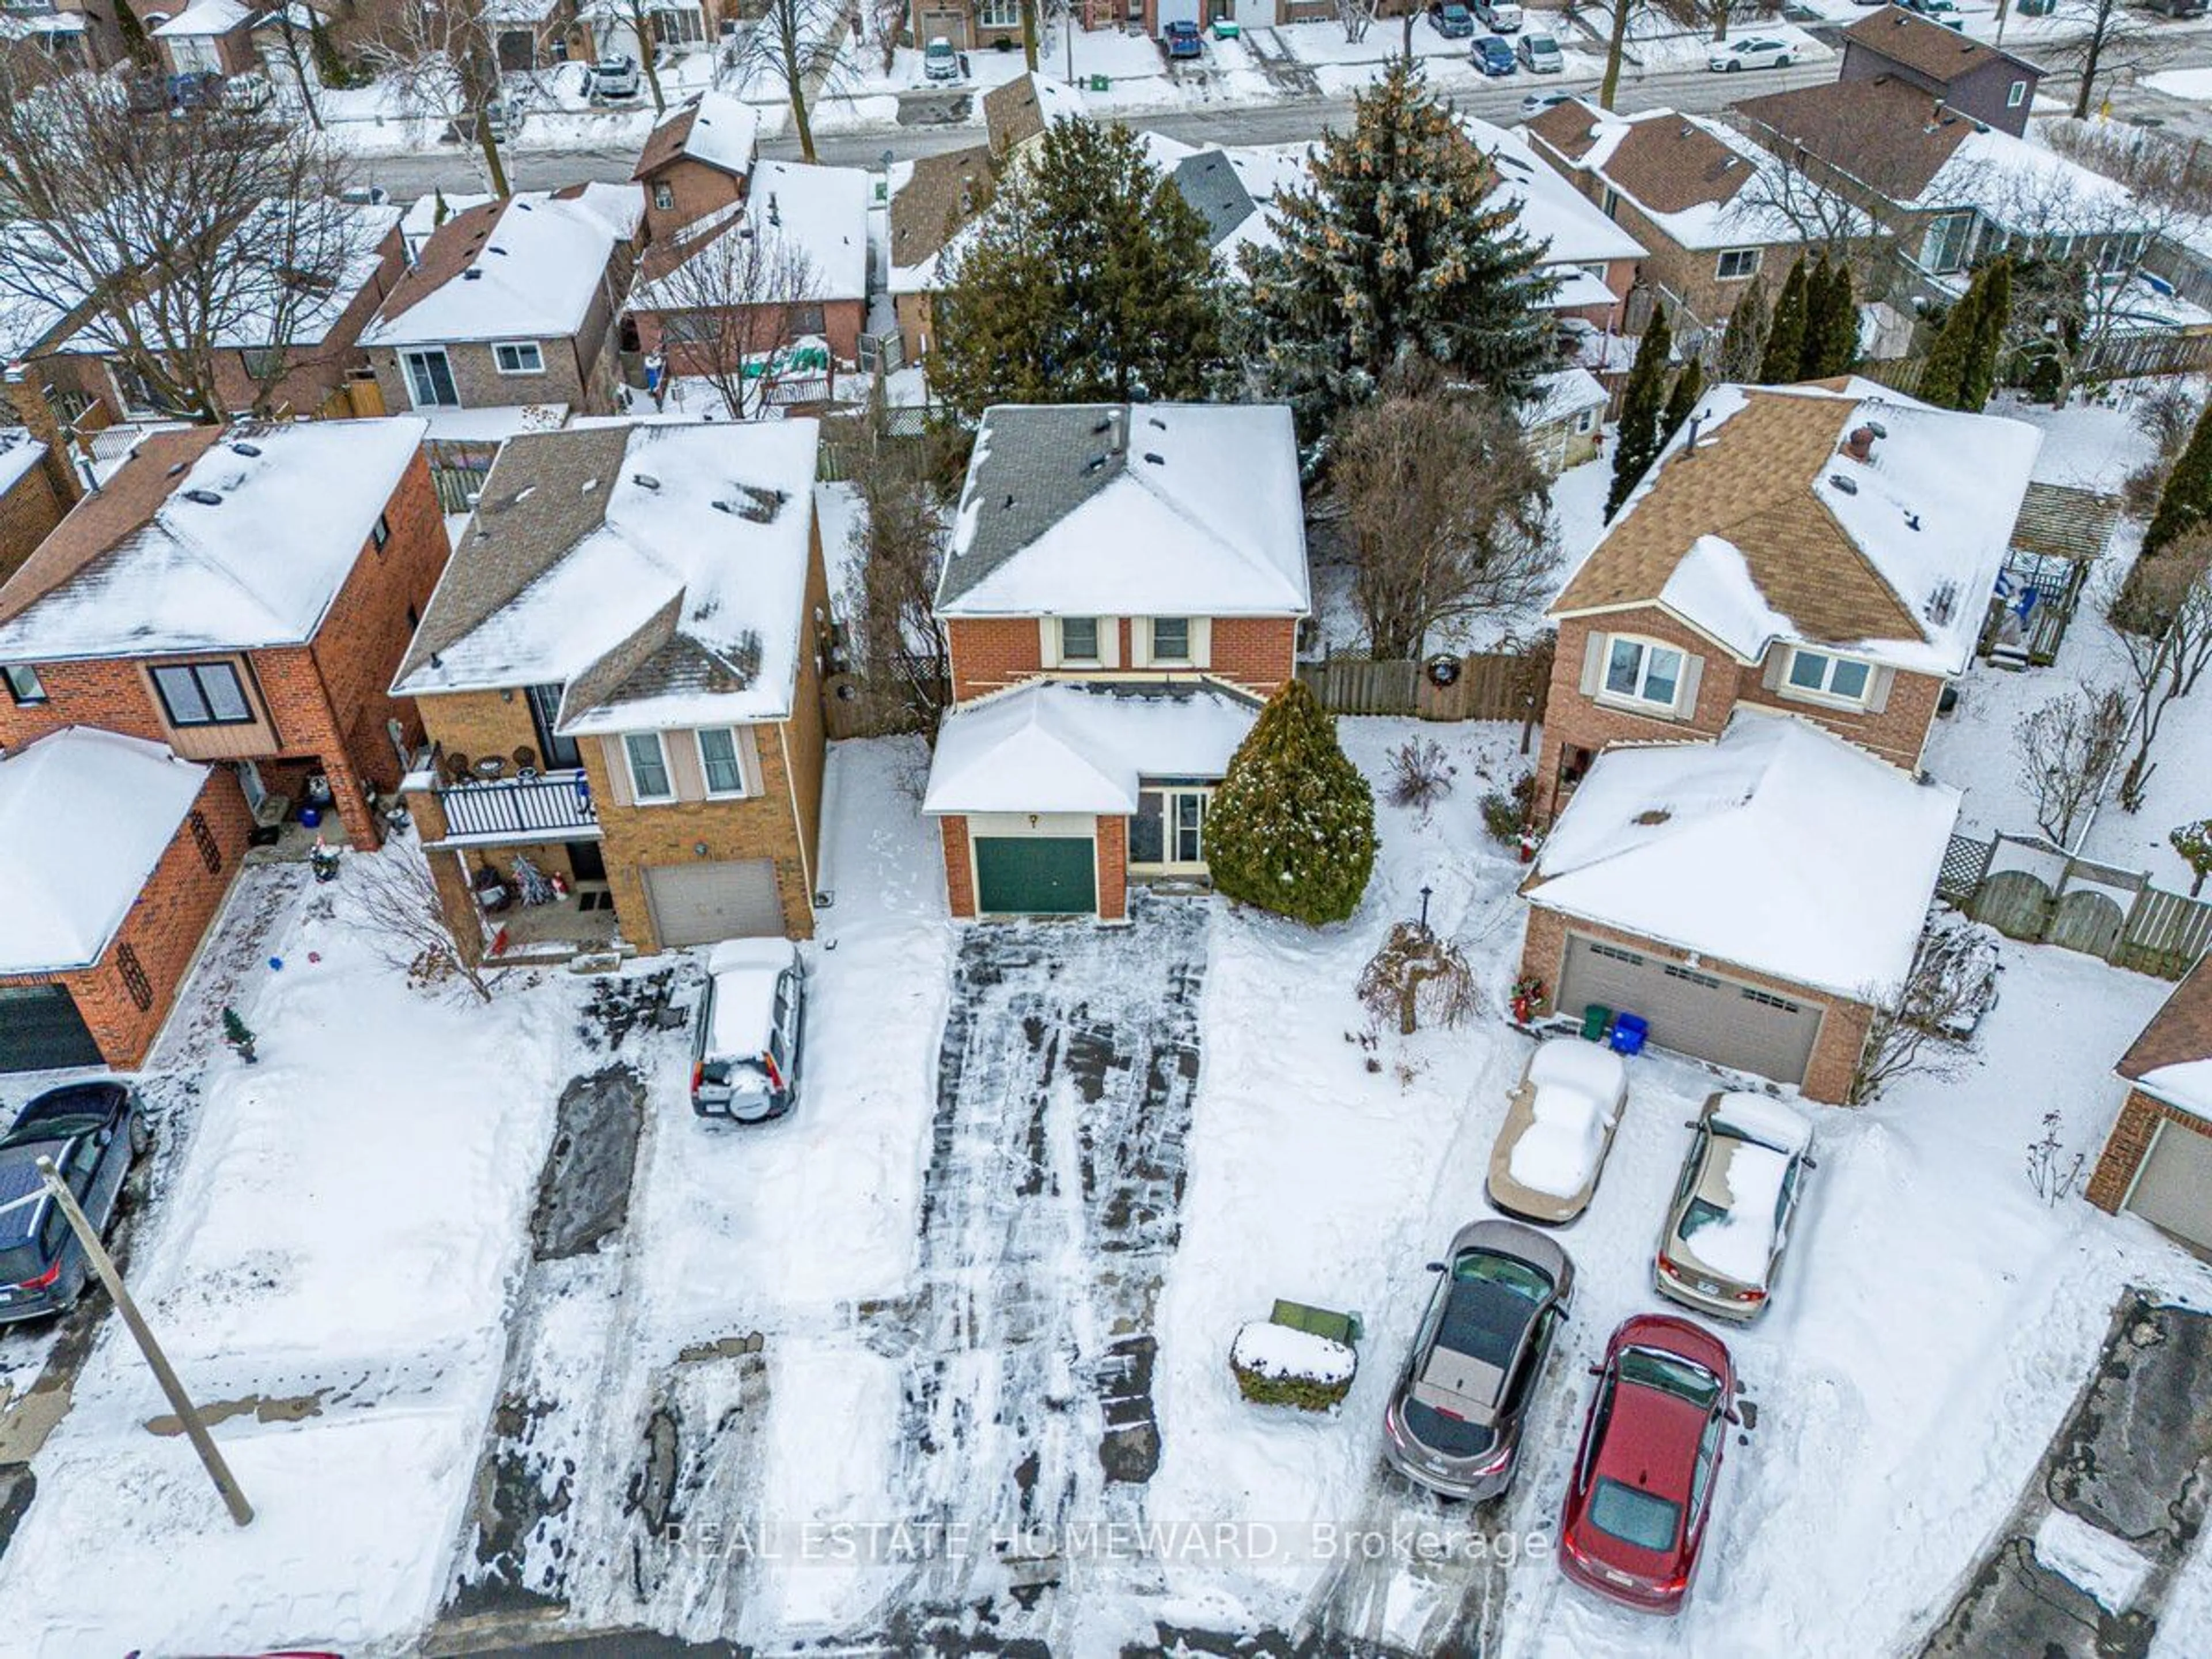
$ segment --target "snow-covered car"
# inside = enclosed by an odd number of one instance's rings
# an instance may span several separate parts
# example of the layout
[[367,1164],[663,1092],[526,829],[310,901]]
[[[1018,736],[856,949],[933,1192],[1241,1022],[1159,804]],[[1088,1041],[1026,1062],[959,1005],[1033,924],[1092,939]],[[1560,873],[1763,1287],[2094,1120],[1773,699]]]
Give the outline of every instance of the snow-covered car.
[[1660,1239],[1655,1262],[1655,1287],[1661,1295],[1712,1317],[1747,1323],[1765,1309],[1787,1245],[1806,1175],[1817,1166],[1809,1154],[1814,1128],[1803,1113],[1761,1094],[1725,1091],[1711,1095],[1689,1127],[1695,1133]]
[[1170,60],[1191,60],[1202,57],[1203,43],[1197,24],[1191,20],[1179,19],[1167,22],[1163,28],[1162,41],[1166,55]]
[[937,36],[928,40],[923,52],[923,71],[926,79],[933,82],[951,82],[959,78],[961,72],[959,57],[947,37]]
[[1430,21],[1438,34],[1448,39],[1471,38],[1474,32],[1475,23],[1473,13],[1467,6],[1454,0],[1454,3],[1432,3],[1429,9]]
[[91,1274],[90,1261],[72,1228],[47,1190],[37,1165],[40,1158],[51,1158],[96,1233],[106,1231],[131,1167],[151,1146],[151,1133],[135,1091],[121,1083],[98,1082],[66,1085],[48,1091],[27,1105],[0,1142],[0,1322],[13,1322],[59,1314],[76,1302]]
[[1482,37],[1474,41],[1470,54],[1471,61],[1485,76],[1492,78],[1510,76],[1516,72],[1516,61],[1511,47],[1503,38],[1494,34]]
[[1496,33],[1502,34],[1515,33],[1520,29],[1523,21],[1522,8],[1515,0],[1473,0],[1474,9],[1482,23]]
[[229,107],[243,110],[258,110],[268,105],[274,98],[274,87],[267,76],[255,70],[230,76],[223,85],[222,101]]
[[1716,46],[1708,55],[1708,67],[1711,72],[1734,72],[1747,69],[1787,68],[1794,59],[1791,43],[1771,37],[1752,36]]
[[1482,1502],[1504,1492],[1513,1479],[1527,1411],[1554,1337],[1571,1309],[1575,1276],[1571,1259],[1553,1240],[1515,1222],[1492,1220],[1470,1224],[1455,1234],[1445,1261],[1429,1264],[1437,1279],[1415,1341],[1385,1413],[1385,1459],[1405,1477],[1445,1497]]
[[1516,50],[1522,66],[1534,74],[1559,74],[1564,72],[1564,56],[1554,37],[1548,34],[1531,34],[1522,36]]
[[1522,1220],[1547,1225],[1562,1225],[1579,1217],[1594,1194],[1626,1103],[1626,1068],[1620,1054],[1574,1036],[1547,1040],[1534,1051],[1513,1093],[1490,1160],[1486,1194],[1494,1207]]
[[1534,118],[1553,107],[1573,100],[1577,94],[1565,91],[1532,93],[1522,99],[1520,113],[1524,120]]
[[604,100],[622,100],[638,96],[643,79],[638,61],[626,55],[615,55],[600,60],[592,66],[588,90],[592,97]]
[[783,939],[742,939],[719,943],[708,954],[707,990],[695,1015],[690,1097],[696,1115],[762,1123],[787,1115],[797,1103],[802,1056],[805,990],[803,968],[795,946]]

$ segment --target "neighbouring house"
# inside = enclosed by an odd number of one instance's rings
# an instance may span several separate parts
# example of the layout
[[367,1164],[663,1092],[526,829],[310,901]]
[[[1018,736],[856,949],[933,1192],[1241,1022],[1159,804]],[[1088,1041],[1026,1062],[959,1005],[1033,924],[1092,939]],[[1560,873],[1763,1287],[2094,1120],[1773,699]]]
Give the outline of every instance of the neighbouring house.
[[2108,1212],[2133,1212],[2200,1250],[2212,1249],[2212,957],[2199,961],[2139,1035],[2115,1068],[2130,1087],[2087,1188],[2087,1200]]
[[935,605],[948,647],[953,700],[939,732],[923,811],[939,820],[951,911],[957,919],[1048,913],[1124,920],[1130,881],[1205,881],[1205,816],[1213,792],[1264,698],[1292,676],[1298,626],[1311,609],[1297,458],[1289,410],[1279,405],[1162,404],[992,407],[982,417]]
[[1595,457],[1600,451],[1601,429],[1610,399],[1607,388],[1587,369],[1573,366],[1538,377],[1532,396],[1517,410],[1524,436],[1537,460],[1553,477]]
[[1022,37],[1021,0],[912,0],[912,42],[920,48],[933,39],[942,38],[963,51],[988,47],[1020,49]]
[[1911,970],[1961,797],[1951,787],[1920,781],[1803,718],[1743,705],[1712,740],[1621,745],[1602,753],[1545,841],[1523,892],[1530,905],[1521,972],[1547,988],[1537,1004],[1581,1021],[1593,1006],[1644,1018],[1654,1044],[1800,1089],[1810,1098],[1836,1103],[1846,1098],[1876,1008],[1893,1000]]
[[369,848],[381,842],[373,793],[393,790],[421,731],[414,707],[385,690],[447,559],[449,546],[422,449],[423,422],[399,418],[191,428],[155,432],[70,513],[0,592],[0,748],[13,749],[64,726],[94,726],[158,743],[191,762],[225,762],[257,817],[271,830],[302,806],[337,818],[325,832]]
[[[622,939],[646,953],[744,935],[812,935],[825,735],[819,692],[829,635],[827,581],[812,501],[819,427],[795,419],[769,422],[613,422],[517,437],[506,443],[395,679],[393,693],[418,702],[433,748],[407,781],[407,800],[459,937],[484,939],[495,955]],[[526,905],[520,860],[562,890],[557,902]]]
[[934,297],[943,286],[947,258],[964,231],[988,202],[996,185],[997,173],[988,145],[975,146],[892,163],[888,178],[889,268],[885,278],[906,362],[920,362],[928,356],[936,335]]
[[505,74],[549,70],[562,60],[589,58],[589,30],[579,19],[576,0],[486,0],[485,14],[492,27],[498,67]]
[[57,456],[52,447],[23,427],[0,427],[0,585],[15,574],[61,520],[77,494],[66,478],[67,458]]
[[259,69],[259,59],[252,35],[263,8],[240,0],[192,0],[180,10],[147,31],[170,73],[177,75],[219,74],[228,77]]
[[637,185],[592,183],[550,192],[523,192],[455,212],[434,230],[362,337],[387,409],[415,410],[430,418],[433,435],[444,435],[451,412],[562,405],[586,413],[611,413],[618,401],[616,325],[631,283],[640,246],[644,196]]
[[[763,160],[754,167],[751,191],[742,201],[716,210],[646,249],[628,307],[641,351],[661,354],[672,379],[751,363],[780,383],[768,392],[771,398],[786,398],[796,385],[818,398],[833,389],[835,364],[857,365],[867,308],[870,256],[866,228],[873,182],[864,170]],[[783,347],[814,338],[825,342],[831,362],[792,380],[775,368]]]
[[[713,31],[700,0],[582,0],[577,13],[580,23],[589,30],[592,54],[596,61],[623,56],[641,64],[657,57],[675,57],[702,51],[708,46]],[[641,38],[639,21],[641,12],[646,38]]]
[[1279,192],[1304,181],[1310,146],[1303,143],[1271,146],[1216,147],[1188,152],[1164,168],[1182,199],[1205,221],[1207,240],[1224,272],[1242,277],[1241,252],[1247,246],[1260,250],[1276,246],[1279,239],[1273,223],[1273,204]]
[[1665,308],[1680,351],[1694,352],[1717,340],[1741,295],[1764,272],[1771,292],[1794,262],[1839,240],[1861,240],[1873,229],[1864,215],[1718,122],[1662,108],[1619,115],[1578,99],[1555,106],[1525,124],[1529,147],[1645,251],[1635,274],[1636,299],[1626,307],[1620,325],[1629,334],[1641,333],[1654,306]]
[[106,46],[88,44],[95,38],[84,11],[57,9],[33,0],[29,3],[13,3],[0,10],[0,64],[24,53],[27,68],[41,58],[67,67],[82,67],[105,59]]
[[180,760],[159,742],[72,725],[11,747],[0,758],[0,1073],[101,1066],[126,1070],[141,1065],[173,1005],[178,989],[241,860],[254,824],[236,778],[223,768]]
[[2015,137],[2024,137],[2043,70],[2012,54],[1893,4],[1859,19],[1843,31],[1844,55],[1838,78],[1844,84],[1888,78],[1914,87],[1936,102]]
[[641,151],[631,178],[645,192],[645,221],[648,241],[659,242],[684,227],[744,201],[756,161],[760,116],[756,107],[730,94],[708,89],[670,111],[653,129]]
[[982,101],[988,146],[1000,168],[1033,153],[1048,127],[1057,120],[1088,118],[1082,94],[1064,82],[1032,72],[1018,76],[985,93]]
[[1545,307],[1556,319],[1585,325],[1601,333],[1620,331],[1626,325],[1626,306],[1649,253],[1646,246],[1544,161],[1522,134],[1463,116],[1460,124],[1487,157],[1499,183],[1486,204],[1511,206],[1518,232],[1541,248],[1540,270],[1554,285]]

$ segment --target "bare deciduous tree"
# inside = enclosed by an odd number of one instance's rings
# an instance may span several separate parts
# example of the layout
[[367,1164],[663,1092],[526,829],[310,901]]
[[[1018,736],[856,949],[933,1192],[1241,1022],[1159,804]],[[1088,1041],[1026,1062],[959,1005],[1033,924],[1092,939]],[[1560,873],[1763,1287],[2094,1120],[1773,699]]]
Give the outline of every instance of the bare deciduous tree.
[[636,42],[640,64],[647,82],[657,114],[665,114],[667,106],[657,68],[657,42],[653,27],[652,0],[620,0]]
[[324,124],[315,94],[318,74],[312,33],[289,0],[268,16],[274,27],[276,46],[276,56],[284,64],[312,125],[320,131]]
[[30,96],[0,76],[0,210],[21,221],[0,241],[0,296],[61,314],[81,306],[75,337],[107,355],[158,404],[195,420],[219,421],[237,404],[238,390],[219,370],[242,362],[255,407],[263,409],[293,363],[295,337],[325,313],[367,247],[361,216],[338,198],[348,177],[343,160],[321,137],[274,112],[217,106],[154,122],[129,118],[117,82],[81,75],[55,79]]
[[630,302],[634,312],[658,311],[663,320],[663,350],[671,380],[685,374],[703,381],[720,393],[732,419],[744,419],[764,408],[787,373],[781,350],[793,337],[793,311],[814,295],[817,276],[805,251],[750,217],[742,205],[684,228],[656,256],[680,261],[648,278]]
[[900,33],[907,27],[910,0],[868,0],[867,23],[872,30],[884,75],[889,76],[894,70]]
[[1455,1028],[1479,1012],[1480,1000],[1470,966],[1456,943],[1442,939],[1417,921],[1395,924],[1381,948],[1363,969],[1355,992],[1377,1026],[1395,1020],[1401,1035],[1412,1035],[1424,1021],[1432,1027]]
[[2059,694],[2019,717],[2014,734],[2021,781],[2033,806],[2038,827],[2061,848],[2072,848],[2075,832],[2095,804],[2125,743],[2132,707],[2118,687],[2083,687]]
[[495,131],[495,109],[502,106],[503,83],[499,58],[499,24],[495,0],[436,0],[436,3],[410,3],[392,8],[374,40],[363,47],[363,55],[393,90],[402,107],[452,123],[477,143],[493,192],[503,198],[511,192]]
[[933,605],[949,532],[945,513],[933,487],[927,441],[892,436],[883,387],[878,381],[858,433],[852,469],[864,512],[852,530],[854,541],[846,601],[854,663],[860,679],[874,691],[896,696],[932,743],[950,693],[949,662]]
[[482,969],[482,939],[458,938],[448,922],[424,851],[411,836],[394,836],[378,854],[356,854],[345,861],[355,914],[384,961],[418,983],[430,987],[457,980],[484,1002],[491,1000],[491,988]]
[[2118,791],[2124,811],[2139,811],[2155,764],[2151,757],[2166,709],[2173,701],[2192,690],[2212,658],[2212,532],[2199,531],[2185,537],[2160,556],[2142,559],[2124,576],[2106,587],[2100,605],[2128,669],[2135,705],[2129,735],[2133,751]]
[[1378,0],[1337,0],[1337,16],[1343,27],[1347,43],[1355,44],[1361,42],[1377,15]]
[[1994,1000],[1998,956],[1988,931],[1955,919],[1931,925],[1922,939],[1902,988],[1869,987],[1857,998],[1875,1011],[1848,1092],[1847,1104],[1868,1103],[1899,1078],[1915,1072],[1945,1072],[1956,1056],[1966,1037]]
[[2171,42],[2154,26],[2151,18],[2123,4],[2121,0],[2087,0],[2069,14],[2075,28],[2063,40],[2056,40],[2037,54],[2051,70],[2063,74],[2070,70],[2077,80],[2073,118],[2086,120],[2097,106],[2099,83],[2124,70],[2136,76],[2164,63],[2171,55]]
[[762,10],[732,47],[727,58],[741,86],[757,79],[781,88],[790,104],[804,161],[811,163],[818,160],[811,114],[811,102],[824,93],[839,89],[847,79],[840,48],[845,11],[844,0],[766,0]]
[[1409,386],[1352,413],[1339,427],[1332,465],[1335,492],[1353,550],[1353,592],[1377,658],[1419,656],[1429,631],[1443,622],[1480,611],[1511,609],[1535,597],[1559,557],[1550,531],[1547,478],[1527,447],[1511,411],[1487,394]]

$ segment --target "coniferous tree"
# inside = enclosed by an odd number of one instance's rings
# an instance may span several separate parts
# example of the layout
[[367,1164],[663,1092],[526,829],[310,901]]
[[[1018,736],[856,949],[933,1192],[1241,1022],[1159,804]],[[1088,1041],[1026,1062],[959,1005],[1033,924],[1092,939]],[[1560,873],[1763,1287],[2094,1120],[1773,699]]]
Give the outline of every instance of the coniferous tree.
[[1808,275],[1805,259],[1801,256],[1793,265],[1778,295],[1768,331],[1757,379],[1760,384],[1776,385],[1796,380],[1807,330],[1808,303]]
[[146,69],[155,68],[158,63],[158,57],[143,23],[126,0],[118,0],[115,8],[117,26],[125,52],[135,63]]
[[1723,380],[1740,382],[1755,380],[1763,357],[1768,320],[1764,278],[1755,276],[1739,296],[1723,336],[1717,372]]
[[1275,692],[1233,756],[1207,811],[1206,830],[1207,861],[1214,886],[1232,898],[1316,925],[1345,920],[1356,909],[1371,874],[1376,846],[1371,788],[1338,745],[1334,720],[1304,684],[1293,678]]
[[1538,374],[1552,366],[1549,325],[1538,304],[1551,287],[1537,269],[1541,249],[1520,233],[1512,206],[1496,198],[1497,172],[1414,65],[1396,58],[1379,82],[1357,97],[1351,131],[1324,132],[1304,183],[1275,198],[1277,245],[1244,253],[1255,353],[1271,391],[1295,404],[1304,440],[1314,441],[1343,410],[1370,400],[1395,368],[1423,359],[1514,400],[1526,394]]
[[1624,391],[1622,410],[1616,439],[1613,478],[1605,505],[1605,518],[1609,521],[1657,454],[1664,440],[1659,425],[1667,399],[1667,374],[1671,347],[1670,332],[1663,314],[1656,312],[1642,339]]
[[1833,299],[1831,279],[1832,265],[1825,251],[1807,270],[1805,286],[1805,325],[1792,380],[1815,379],[1823,337],[1829,327],[1829,313]]
[[2209,401],[2194,428],[2189,441],[2175,462],[2143,538],[2142,556],[2148,560],[2212,518],[2212,401]]
[[1923,366],[1916,394],[1923,401],[1939,407],[1960,409],[1963,386],[1972,368],[1974,343],[1987,287],[1985,271],[1976,274],[1964,295],[1954,304],[1939,328]]
[[1696,409],[1705,386],[1701,362],[1692,356],[1675,377],[1660,422],[1657,448],[1662,448],[1678,433]]
[[1858,313],[1850,269],[1841,261],[1831,264],[1824,254],[1813,278],[1808,280],[1808,308],[1807,331],[1801,353],[1800,379],[1808,380],[1826,379],[1847,373],[1857,354]]
[[1986,406],[1996,386],[2004,349],[2004,337],[2010,319],[2012,295],[2012,264],[2008,258],[1998,258],[1982,273],[1983,294],[1966,360],[1967,368],[1961,377],[1959,407],[1977,411]]
[[1201,398],[1224,367],[1225,292],[1200,219],[1127,128],[1064,118],[1049,125],[1032,161],[1009,173],[978,222],[974,239],[956,257],[935,307],[939,337],[930,371],[933,387],[955,409],[971,418],[992,404]]

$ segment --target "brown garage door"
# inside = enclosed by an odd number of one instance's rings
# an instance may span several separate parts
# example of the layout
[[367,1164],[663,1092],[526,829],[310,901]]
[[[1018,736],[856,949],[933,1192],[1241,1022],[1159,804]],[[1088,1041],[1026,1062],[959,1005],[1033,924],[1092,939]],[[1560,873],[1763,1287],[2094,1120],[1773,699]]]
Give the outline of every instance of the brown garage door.
[[664,947],[700,945],[732,938],[782,935],[786,926],[773,860],[764,859],[650,867],[644,872],[656,928]]
[[2166,1231],[2201,1247],[2212,1248],[2212,1127],[2201,1133],[2170,1118],[2162,1119],[2125,1207]]
[[1802,1083],[1820,1031],[1821,1005],[1798,1001],[1644,953],[1570,933],[1557,1005],[1562,1012],[1578,1017],[1590,1003],[1632,1012],[1648,1020],[1651,1042],[1678,1052],[1786,1083]]

